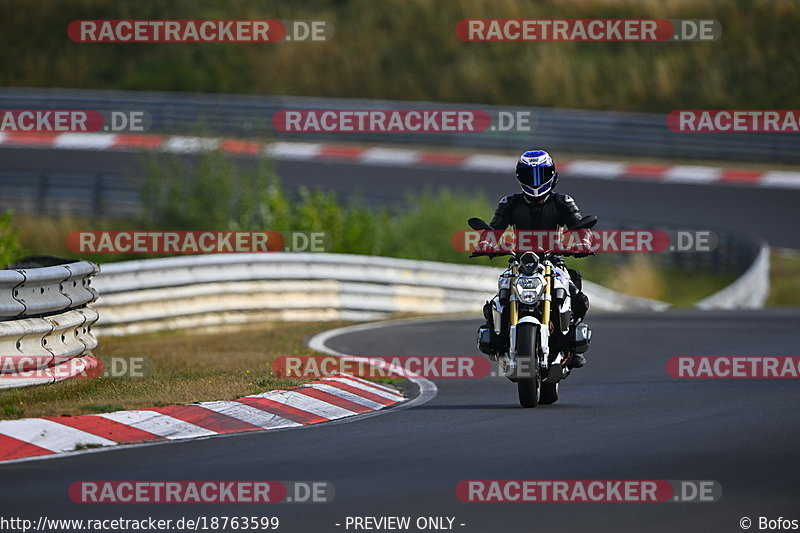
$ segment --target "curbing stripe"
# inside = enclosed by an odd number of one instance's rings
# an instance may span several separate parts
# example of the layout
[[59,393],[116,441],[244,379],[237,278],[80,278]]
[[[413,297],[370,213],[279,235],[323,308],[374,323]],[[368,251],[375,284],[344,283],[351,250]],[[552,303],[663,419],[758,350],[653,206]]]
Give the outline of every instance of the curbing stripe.
[[63,453],[83,453],[79,445],[106,447],[118,444],[150,443],[237,433],[297,427],[340,419],[363,413],[374,412],[405,401],[405,397],[393,389],[344,374],[339,374],[294,389],[271,391],[241,398],[236,401],[221,401],[159,407],[82,416],[37,418],[0,421],[0,461],[6,461],[53,457]]
[[152,149],[160,147],[166,138],[167,137],[155,135],[125,135],[121,134],[117,135],[113,146],[116,148],[129,148]]
[[800,188],[800,179],[798,179],[798,173],[785,171],[767,171],[762,175],[758,184],[765,187],[788,188]]
[[161,436],[96,415],[88,415],[84,416],[45,417],[46,419],[89,433],[112,440],[118,443],[126,443],[156,440],[166,440]]
[[381,402],[368,398],[363,394],[354,393],[353,391],[349,391],[344,388],[325,383],[315,383],[312,388],[318,391],[335,396],[342,399],[367,408],[370,410],[376,410],[386,405]]
[[193,137],[187,136],[173,136],[168,138],[161,146],[162,150],[173,153],[197,153],[203,151],[209,151],[217,149],[220,145],[220,140],[212,138]]
[[303,425],[284,417],[278,416],[273,413],[242,403],[235,401],[219,401],[217,402],[204,402],[200,405],[205,408],[229,417],[243,421],[251,425],[256,426],[256,429],[270,429],[292,427]]
[[219,434],[259,430],[262,428],[245,421],[229,416],[218,411],[214,411],[207,408],[203,405],[173,405],[148,409],[198,426]]
[[292,160],[305,160],[312,159],[320,153],[322,145],[318,144],[306,143],[277,142],[266,146],[265,150],[267,154],[277,159]]
[[359,383],[337,378],[332,378],[327,381],[328,385],[348,391],[383,405],[390,405],[396,402],[396,396],[374,389],[370,390],[365,386]]
[[148,410],[134,410],[100,414],[99,416],[125,424],[160,436],[170,440],[213,435],[215,432],[175,418]]
[[0,461],[5,461],[29,457],[34,457],[50,455],[55,453],[51,451],[16,438],[0,434]]
[[277,402],[271,399],[251,396],[239,399],[237,402],[287,419],[301,425],[307,425],[319,423],[327,421],[328,419],[319,415]]
[[410,150],[405,150],[386,148],[370,148],[362,153],[360,157],[360,162],[365,164],[395,166],[413,166],[418,160],[419,152]]
[[749,184],[757,184],[764,173],[763,171],[736,169],[722,169],[720,176],[720,181]]
[[404,396],[397,391],[397,390],[382,384],[375,382],[366,380],[358,377],[345,374],[337,374],[332,377],[334,378],[345,379],[350,381],[354,381],[363,385],[371,387],[401,398]]
[[107,446],[117,444],[116,442],[105,438],[45,419],[23,419],[2,422],[2,434],[25,442],[53,452],[73,451],[78,444]]
[[688,165],[677,165],[670,168],[663,175],[663,179],[668,182],[685,183],[707,183],[719,180],[722,170],[718,168],[702,166]]
[[354,402],[344,397],[344,395],[333,394],[314,387],[308,387],[299,392],[302,394],[356,414],[372,410],[368,407],[359,403]]
[[[444,152],[430,152],[405,149],[281,141],[269,144],[256,141],[180,136],[91,133],[50,133],[0,132],[0,145],[101,150],[117,149],[158,150],[176,153],[191,153],[219,149],[228,153],[256,155],[263,152],[279,160],[312,160],[350,162],[376,166],[427,167],[444,167],[468,171],[509,172],[513,170],[515,156],[502,156],[490,154],[461,155]],[[686,183],[698,185],[726,184],[795,189],[800,187],[800,171],[757,171],[694,165],[667,165],[584,160],[561,161],[561,172],[598,179],[627,179],[653,181],[661,183]]]
[[281,391],[276,395],[270,395],[269,398],[286,406],[292,407],[321,417],[325,420],[329,420],[352,415],[353,411],[348,410],[331,403],[322,401],[310,401],[309,396],[302,393],[307,389],[304,387],[292,390]]
[[89,135],[78,133],[64,133],[57,137],[53,144],[55,148],[74,149],[105,150],[115,146],[116,140],[116,136],[111,134],[99,134]]
[[568,172],[571,174],[579,174],[600,179],[612,179],[627,175],[626,170],[626,164],[621,162],[596,161],[588,160],[583,161],[570,161]]

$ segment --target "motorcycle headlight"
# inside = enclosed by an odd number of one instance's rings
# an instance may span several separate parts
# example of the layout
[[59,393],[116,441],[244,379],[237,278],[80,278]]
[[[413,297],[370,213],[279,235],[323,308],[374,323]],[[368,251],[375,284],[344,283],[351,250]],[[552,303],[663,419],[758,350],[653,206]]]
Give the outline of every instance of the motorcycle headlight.
[[516,292],[520,300],[521,301],[526,304],[533,304],[541,298],[543,292],[544,286],[543,280],[538,277],[518,277],[515,283]]

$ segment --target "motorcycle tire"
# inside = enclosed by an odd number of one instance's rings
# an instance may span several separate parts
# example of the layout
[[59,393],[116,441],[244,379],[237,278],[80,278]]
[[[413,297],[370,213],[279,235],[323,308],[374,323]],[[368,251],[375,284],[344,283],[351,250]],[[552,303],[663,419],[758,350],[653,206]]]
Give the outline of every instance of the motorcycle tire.
[[517,338],[516,342],[517,352],[517,360],[520,367],[529,370],[523,374],[533,374],[529,376],[518,376],[518,395],[520,404],[526,408],[534,408],[539,404],[542,387],[542,381],[538,361],[538,331],[533,324],[524,323],[517,325],[516,330]]

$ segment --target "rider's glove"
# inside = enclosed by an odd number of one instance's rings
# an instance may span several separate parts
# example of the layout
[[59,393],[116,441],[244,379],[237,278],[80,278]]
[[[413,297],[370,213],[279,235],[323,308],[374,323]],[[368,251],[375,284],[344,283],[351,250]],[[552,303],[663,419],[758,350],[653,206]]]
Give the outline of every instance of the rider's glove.
[[575,230],[573,233],[573,245],[574,255],[577,257],[584,257],[593,254],[592,247],[592,232],[589,230]]
[[494,251],[494,246],[488,241],[484,240],[479,242],[476,246],[475,251],[478,252],[489,252]]

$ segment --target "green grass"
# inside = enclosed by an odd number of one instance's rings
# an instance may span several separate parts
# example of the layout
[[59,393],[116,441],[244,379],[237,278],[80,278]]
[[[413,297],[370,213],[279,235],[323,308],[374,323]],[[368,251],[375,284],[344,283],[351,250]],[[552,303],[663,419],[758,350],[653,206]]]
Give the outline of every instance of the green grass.
[[316,353],[305,346],[305,339],[317,332],[344,324],[334,323],[277,323],[249,325],[236,331],[208,332],[181,330],[124,337],[103,337],[94,352],[99,357],[145,357],[150,363],[153,371],[140,378],[99,376],[93,379],[71,379],[45,386],[0,390],[0,419],[91,414],[207,401],[229,400],[280,388],[289,388],[307,383],[308,379],[284,378],[272,374],[272,362],[277,356],[295,355],[304,356]]
[[94,443],[79,443],[74,446],[74,451],[79,451],[83,450],[99,448],[103,447],[103,445]]
[[770,286],[770,293],[767,301],[767,305],[774,306],[800,306],[800,254],[795,252],[793,253],[776,253],[771,256]]
[[85,411],[93,413],[104,413],[118,411],[123,410],[124,406],[120,404],[87,404],[82,407]]
[[[379,98],[663,112],[685,108],[800,108],[800,63],[792,59],[798,43],[797,30],[800,25],[800,2],[757,0],[543,0],[535,3],[524,0],[340,0],[229,2],[210,0],[177,0],[170,2],[109,2],[105,0],[6,0],[0,25],[4,53],[0,57],[0,86],[62,87]],[[323,43],[230,44],[85,44],[68,41],[65,28],[74,19],[309,19],[330,21],[336,30],[333,39]],[[456,22],[465,18],[690,18],[717,19],[724,26],[721,39],[714,42],[658,43],[612,42],[492,43],[462,42],[455,35]]]

